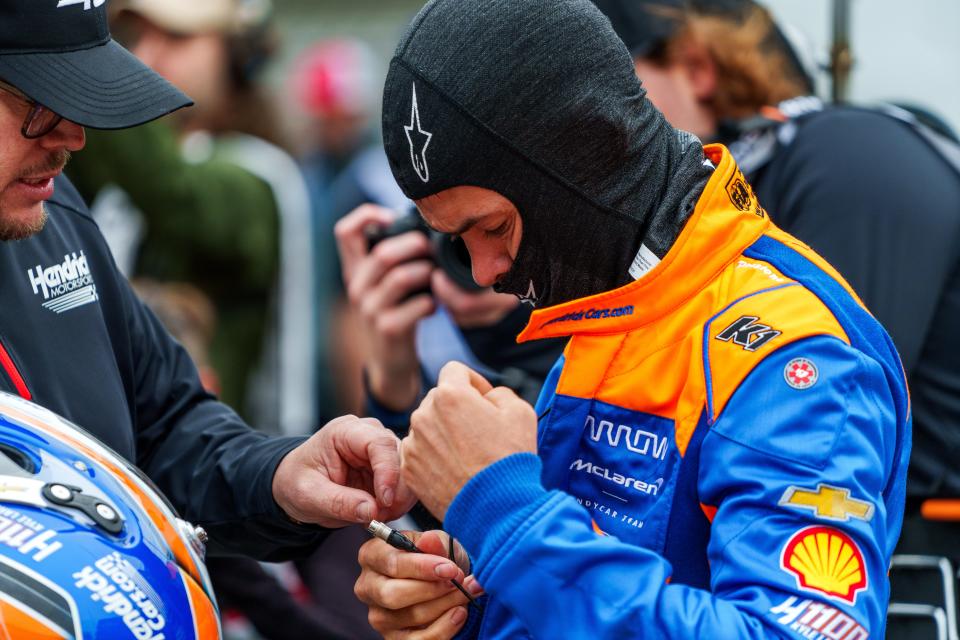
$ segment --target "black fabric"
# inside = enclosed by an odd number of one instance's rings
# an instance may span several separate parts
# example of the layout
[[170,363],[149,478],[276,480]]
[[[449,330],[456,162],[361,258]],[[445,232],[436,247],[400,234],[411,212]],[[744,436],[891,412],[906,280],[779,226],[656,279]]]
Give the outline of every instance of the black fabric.
[[610,19],[612,26],[634,57],[644,57],[673,36],[682,23],[683,0],[659,0],[651,2],[645,2],[641,0],[593,0],[600,10]]
[[635,76],[631,58],[603,15],[588,0],[435,0],[423,8],[402,40],[390,67],[384,93],[383,130],[385,148],[397,181],[408,197],[417,200],[456,186],[469,185],[492,189],[507,198],[518,208],[523,222],[523,237],[514,265],[496,287],[546,306],[615,288],[631,280],[627,271],[642,242],[661,258],[674,241],[709,175],[699,142],[674,130],[648,101]]
[[16,87],[34,100],[73,122],[94,128],[113,129],[129,127],[147,122],[193,103],[186,96],[110,38],[106,4],[87,1],[62,2],[29,0],[4,0],[0,5],[0,79]]
[[913,450],[907,490],[911,497],[960,496],[960,355],[960,194],[960,177],[910,125],[871,110],[843,107],[810,114],[786,126],[794,128],[766,166],[748,176],[765,208],[778,225],[813,247],[844,276],[891,335],[903,361],[910,385],[913,413]]
[[[0,242],[0,341],[10,354],[35,402],[73,421],[144,470],[185,518],[204,527],[211,536],[210,554],[240,553],[263,559],[278,560],[309,553],[328,532],[321,528],[295,525],[287,519],[272,497],[272,478],[278,463],[302,438],[270,438],[247,427],[233,411],[205,392],[190,357],[169,335],[152,313],[139,301],[117,269],[105,241],[76,191],[65,178],[57,178],[55,196],[46,204],[50,216],[43,231],[27,240]],[[59,286],[54,283],[61,276],[51,275],[47,288],[39,283],[40,271],[63,263],[66,258],[83,260],[89,270],[89,282],[73,268]],[[94,287],[95,297],[70,309],[66,304],[79,285]],[[11,378],[0,371],[0,390],[18,393]]]
[[[327,640],[358,637],[337,632],[328,625],[310,603],[302,603],[275,577],[266,571],[260,563],[247,558],[210,558],[206,563],[221,613],[235,608],[246,617],[257,632],[257,636],[263,640]],[[345,587],[353,581],[345,581],[337,585],[340,591],[349,594],[351,600],[362,606],[353,596],[352,591]],[[359,551],[359,546],[350,550],[355,558]]]
[[491,326],[461,330],[470,351],[485,365],[503,377],[493,383],[510,387],[531,404],[535,404],[544,381],[562,353],[567,341],[564,337],[517,343],[516,338],[526,326],[529,321],[532,310],[528,305],[519,305],[497,323]]

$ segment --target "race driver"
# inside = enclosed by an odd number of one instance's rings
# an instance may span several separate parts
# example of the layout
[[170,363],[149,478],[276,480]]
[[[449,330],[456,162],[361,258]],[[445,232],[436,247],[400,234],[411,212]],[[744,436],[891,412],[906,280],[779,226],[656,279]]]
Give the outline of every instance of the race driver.
[[888,595],[887,568],[901,525],[910,437],[909,400],[899,359],[886,334],[835,271],[814,252],[774,226],[726,149],[673,129],[645,98],[628,52],[589,0],[434,0],[423,7],[399,45],[386,78],[383,139],[396,179],[432,227],[462,236],[470,250],[476,282],[510,292],[539,307],[519,340],[569,335],[564,355],[549,378],[535,410],[460,364],[448,365],[413,417],[401,450],[404,477],[425,505],[464,546],[472,561],[467,589],[485,594],[477,611],[446,580],[456,571],[437,532],[417,539],[431,555],[406,554],[374,540],[361,549],[362,574],[354,589],[369,606],[371,623],[388,638],[665,638],[882,638]]
[[376,423],[347,416],[334,421],[310,438],[270,438],[251,429],[229,408],[204,391],[193,362],[131,290],[80,196],[60,174],[71,153],[81,151],[86,140],[83,125],[107,129],[125,128],[149,121],[190,104],[187,98],[110,38],[104,0],[4,0],[0,5],[0,309],[0,390],[28,399],[80,425],[147,474],[184,516],[209,533],[211,554],[241,554],[275,560],[309,553],[327,536],[330,527],[399,516],[412,504],[400,479],[396,437]]

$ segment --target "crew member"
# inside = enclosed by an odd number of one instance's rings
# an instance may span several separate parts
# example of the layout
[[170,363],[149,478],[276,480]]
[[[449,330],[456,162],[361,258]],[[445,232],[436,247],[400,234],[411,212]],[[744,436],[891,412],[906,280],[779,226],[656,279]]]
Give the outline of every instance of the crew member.
[[84,126],[119,129],[146,122],[188,105],[190,100],[110,39],[104,3],[13,0],[0,5],[0,270],[0,388],[40,404],[78,424],[145,471],[184,516],[209,531],[211,553],[242,553],[264,559],[276,559],[310,551],[328,532],[324,528],[400,515],[412,502],[399,479],[396,437],[377,423],[349,417],[337,419],[311,438],[271,438],[251,430],[230,409],[205,392],[190,358],[132,292],[117,269],[107,245],[75,190],[60,174],[70,154],[84,147]]

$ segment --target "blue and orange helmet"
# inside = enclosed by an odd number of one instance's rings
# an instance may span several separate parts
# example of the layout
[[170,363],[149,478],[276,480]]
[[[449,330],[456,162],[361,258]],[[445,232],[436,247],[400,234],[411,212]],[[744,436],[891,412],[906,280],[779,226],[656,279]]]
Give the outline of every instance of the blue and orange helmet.
[[217,605],[203,561],[205,533],[180,519],[171,505],[141,472],[86,432],[37,404],[0,392],[0,638],[43,640],[75,640],[99,638],[142,640],[213,640],[221,637]]

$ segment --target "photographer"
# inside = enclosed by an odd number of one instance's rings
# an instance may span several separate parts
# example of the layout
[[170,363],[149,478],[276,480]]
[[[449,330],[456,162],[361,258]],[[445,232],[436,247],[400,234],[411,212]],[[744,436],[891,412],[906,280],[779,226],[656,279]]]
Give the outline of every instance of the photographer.
[[515,297],[479,287],[472,281],[468,257],[462,244],[430,233],[416,214],[398,218],[397,212],[374,205],[363,205],[342,219],[335,227],[344,280],[351,305],[357,314],[363,338],[368,411],[403,436],[409,421],[409,414],[429,388],[434,386],[441,367],[451,360],[464,361],[509,385],[533,401],[542,382],[563,346],[559,341],[546,341],[541,344],[517,345],[513,339],[529,318],[530,307],[522,306]]

